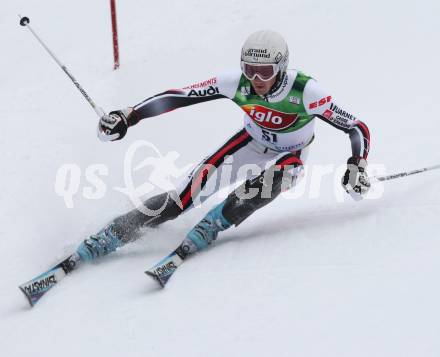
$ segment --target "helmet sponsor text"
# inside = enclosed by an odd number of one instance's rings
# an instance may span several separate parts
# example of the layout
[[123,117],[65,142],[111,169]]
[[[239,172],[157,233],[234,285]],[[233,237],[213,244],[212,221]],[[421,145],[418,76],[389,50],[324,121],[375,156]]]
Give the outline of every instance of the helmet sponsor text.
[[243,55],[246,56],[248,56],[256,58],[265,58],[270,59],[270,54],[267,49],[251,49],[253,48],[246,50]]

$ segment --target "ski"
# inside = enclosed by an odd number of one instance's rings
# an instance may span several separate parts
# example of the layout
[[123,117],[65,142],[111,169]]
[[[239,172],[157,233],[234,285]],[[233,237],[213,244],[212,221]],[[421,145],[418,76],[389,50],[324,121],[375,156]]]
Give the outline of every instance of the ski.
[[162,288],[165,286],[170,278],[181,264],[183,263],[183,258],[176,252],[178,251],[174,251],[158,263],[144,273],[151,277],[159,283]]
[[78,255],[74,253],[50,269],[31,280],[19,286],[20,289],[24,294],[28,300],[31,307],[35,305],[47,291],[57,284],[68,274],[73,270],[76,269],[81,261]]

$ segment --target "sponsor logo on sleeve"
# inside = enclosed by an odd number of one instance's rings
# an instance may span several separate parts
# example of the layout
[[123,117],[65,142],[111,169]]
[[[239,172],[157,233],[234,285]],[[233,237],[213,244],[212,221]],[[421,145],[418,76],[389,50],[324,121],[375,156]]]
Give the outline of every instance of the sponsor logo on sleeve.
[[208,88],[202,89],[198,89],[200,90],[193,89],[188,93],[188,97],[194,97],[192,96],[199,97],[212,96],[220,93],[218,87],[211,86]]
[[351,120],[356,120],[356,117],[349,113],[343,110],[337,106],[333,103],[331,103],[330,106],[330,110],[331,110],[336,113],[339,117],[343,117],[348,119]]
[[287,113],[278,111],[264,106],[258,105],[243,105],[242,108],[252,120],[255,123],[259,126],[267,129],[276,131],[278,130],[282,130],[289,127],[295,123],[298,118],[298,114],[294,113]]
[[351,127],[351,122],[356,119],[355,116],[354,116],[347,112],[341,109],[337,106],[335,104],[331,103],[330,108],[325,111],[322,115],[325,118],[329,121],[339,126],[347,129]]
[[333,112],[332,111],[327,109],[323,114],[323,115],[326,119],[330,119],[333,114]]
[[212,78],[205,81],[188,86],[183,88],[184,89],[196,89],[209,86],[213,86],[213,85],[217,84],[217,78],[215,77]]
[[328,120],[333,123],[337,125],[338,126],[349,129],[352,126],[348,123],[346,118],[342,118],[338,116],[335,117],[330,117]]
[[330,102],[331,102],[332,97],[330,96],[328,96],[316,101],[309,104],[309,109],[314,109],[324,105]]

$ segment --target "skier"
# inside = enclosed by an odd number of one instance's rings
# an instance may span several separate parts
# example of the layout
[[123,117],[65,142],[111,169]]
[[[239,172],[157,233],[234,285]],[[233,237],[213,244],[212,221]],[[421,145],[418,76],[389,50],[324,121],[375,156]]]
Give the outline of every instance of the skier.
[[232,156],[232,182],[242,179],[238,175],[239,168],[244,164],[256,164],[261,169],[258,174],[248,175],[243,183],[222,202],[210,210],[206,215],[189,233],[177,249],[147,272],[163,286],[186,257],[205,248],[217,238],[218,233],[241,223],[253,213],[273,200],[284,190],[294,186],[314,138],[315,117],[348,134],[351,142],[352,155],[347,162],[347,169],[342,179],[342,186],[354,199],[360,199],[368,190],[370,185],[366,170],[370,138],[367,126],[334,101],[330,93],[322,89],[316,80],[297,70],[288,69],[289,55],[287,44],[280,35],[272,31],[260,31],[249,35],[241,50],[241,70],[218,76],[197,84],[176,90],[169,90],[149,98],[133,107],[113,111],[101,118],[98,127],[98,136],[105,141],[121,140],[126,134],[128,129],[143,120],[182,107],[227,97],[245,112],[243,129],[233,135],[194,169],[178,190],[160,194],[145,200],[144,205],[151,210],[163,208],[159,214],[147,215],[136,209],[116,218],[95,235],[87,239],[78,247],[75,257],[82,261],[89,261],[112,252],[136,238],[143,227],[153,227],[175,218],[192,207],[196,198],[203,200],[208,197],[198,197],[209,180],[214,180],[215,191],[220,188],[218,180],[225,166],[225,159]]

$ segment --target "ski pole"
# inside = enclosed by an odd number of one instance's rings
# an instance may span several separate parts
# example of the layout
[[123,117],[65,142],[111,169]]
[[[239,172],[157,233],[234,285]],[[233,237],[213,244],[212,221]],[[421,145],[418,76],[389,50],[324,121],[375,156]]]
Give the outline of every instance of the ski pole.
[[433,170],[438,169],[440,168],[440,164],[436,165],[419,169],[405,172],[382,176],[377,176],[373,177],[374,180],[381,181],[386,181],[395,179],[408,176],[425,172]]
[[98,107],[95,103],[78,82],[70,72],[65,65],[63,65],[50,49],[47,46],[42,40],[35,32],[30,25],[29,26],[30,21],[28,17],[22,17],[18,15],[20,19],[20,25],[28,28],[29,30],[38,41],[49,54],[66,74],[71,80],[87,101],[92,107],[98,116],[101,117],[105,114],[102,108]]

